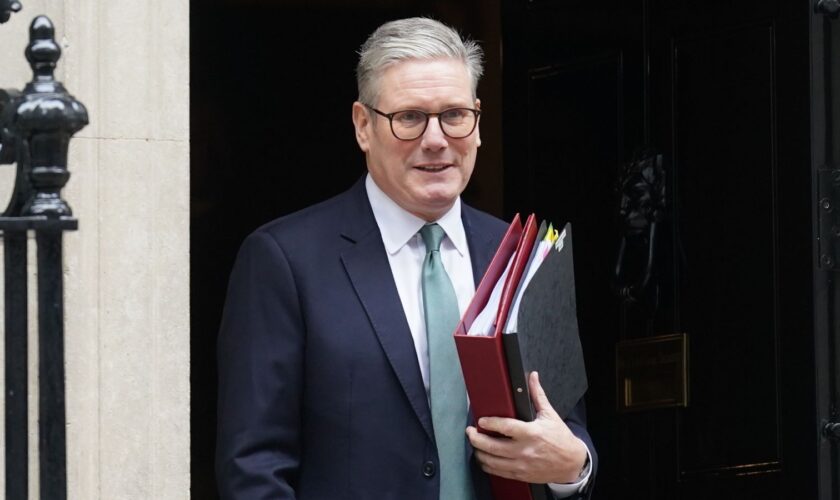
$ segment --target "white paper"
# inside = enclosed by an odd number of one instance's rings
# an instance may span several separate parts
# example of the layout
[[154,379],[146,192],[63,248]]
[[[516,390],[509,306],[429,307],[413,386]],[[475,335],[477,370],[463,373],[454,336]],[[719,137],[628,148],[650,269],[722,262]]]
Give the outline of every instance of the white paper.
[[491,336],[494,330],[496,318],[504,286],[506,279],[516,255],[516,251],[510,258],[504,271],[499,279],[496,283],[486,305],[474,320],[468,331],[468,335],[475,336]]

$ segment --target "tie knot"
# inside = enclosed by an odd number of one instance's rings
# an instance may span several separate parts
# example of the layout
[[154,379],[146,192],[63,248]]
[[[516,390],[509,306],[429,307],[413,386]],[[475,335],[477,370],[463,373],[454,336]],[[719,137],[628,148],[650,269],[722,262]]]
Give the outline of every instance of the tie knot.
[[445,231],[438,224],[434,223],[425,225],[419,230],[425,244],[427,252],[439,251],[441,242],[445,235]]

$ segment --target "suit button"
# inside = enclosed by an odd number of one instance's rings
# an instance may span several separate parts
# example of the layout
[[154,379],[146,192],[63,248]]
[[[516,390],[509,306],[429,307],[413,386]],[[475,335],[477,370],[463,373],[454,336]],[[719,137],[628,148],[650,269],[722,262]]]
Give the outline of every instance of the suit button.
[[435,475],[436,469],[434,462],[430,461],[428,461],[423,464],[423,475],[427,478],[431,478]]

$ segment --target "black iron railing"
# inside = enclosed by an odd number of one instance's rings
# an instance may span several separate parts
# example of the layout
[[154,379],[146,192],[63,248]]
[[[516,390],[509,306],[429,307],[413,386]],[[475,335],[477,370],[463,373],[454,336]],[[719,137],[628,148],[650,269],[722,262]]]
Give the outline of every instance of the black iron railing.
[[[52,23],[46,16],[38,16],[32,21],[29,32],[30,40],[25,53],[33,72],[33,79],[21,90],[0,90],[0,164],[16,164],[17,172],[12,197],[0,220],[4,251],[5,303],[5,373],[6,499],[11,500],[28,499],[28,476],[27,333],[28,327],[27,286],[27,246],[29,233],[34,232],[37,247],[39,432],[40,497],[49,500],[67,498],[66,453],[62,237],[64,231],[77,229],[78,225],[69,206],[61,197],[61,191],[68,179],[67,156],[70,137],[89,122],[85,107],[70,95],[54,77],[55,66],[61,54]],[[0,0],[0,23],[8,20],[10,13],[20,10],[21,6],[17,0]]]

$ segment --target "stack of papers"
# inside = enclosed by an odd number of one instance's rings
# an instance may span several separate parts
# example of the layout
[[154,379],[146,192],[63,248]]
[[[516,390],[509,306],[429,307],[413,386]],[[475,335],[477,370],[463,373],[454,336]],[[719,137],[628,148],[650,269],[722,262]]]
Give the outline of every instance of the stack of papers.
[[[535,215],[531,214],[523,227],[518,214],[512,221],[454,335],[473,415],[476,420],[485,416],[510,417],[528,421],[534,418],[527,383],[527,374],[534,370],[540,372],[540,382],[555,410],[564,418],[580,400],[588,387],[577,322],[571,225],[567,224],[558,232],[551,223],[544,222],[537,228]],[[497,477],[491,475],[491,486],[497,498],[545,499],[543,490],[537,486]]]

